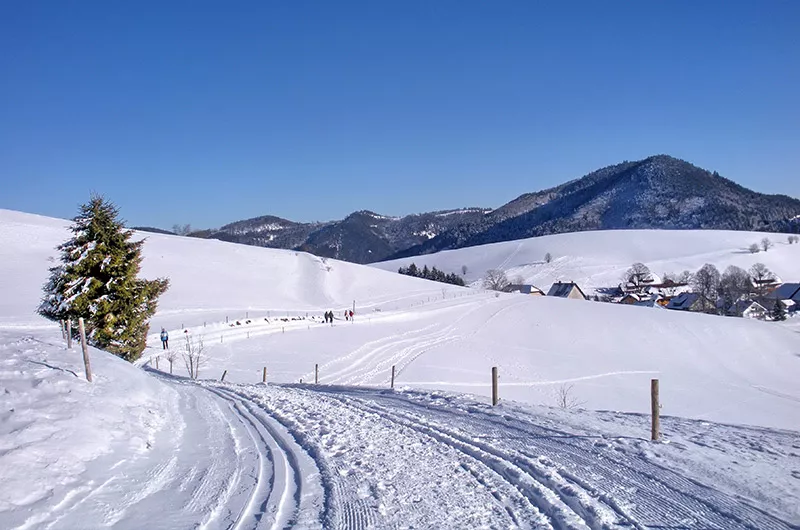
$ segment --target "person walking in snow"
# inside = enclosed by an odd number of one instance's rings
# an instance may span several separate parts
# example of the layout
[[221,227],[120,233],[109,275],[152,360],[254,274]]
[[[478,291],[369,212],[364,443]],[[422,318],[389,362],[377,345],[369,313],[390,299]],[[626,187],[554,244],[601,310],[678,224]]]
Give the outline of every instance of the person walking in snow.
[[349,320],[349,314],[348,310],[345,310],[344,312],[344,316],[346,321]]
[[164,350],[168,349],[168,332],[164,329],[166,328],[162,328],[160,335],[160,336],[162,343],[162,347]]
[[349,320],[352,321],[353,321],[354,313],[351,309],[349,312]]

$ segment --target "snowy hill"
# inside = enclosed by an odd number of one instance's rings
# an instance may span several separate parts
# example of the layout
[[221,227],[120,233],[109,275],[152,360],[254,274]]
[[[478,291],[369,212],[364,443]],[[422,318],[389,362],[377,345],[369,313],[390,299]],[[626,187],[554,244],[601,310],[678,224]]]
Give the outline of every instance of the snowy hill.
[[[800,245],[788,245],[786,234],[765,234],[756,232],[691,230],[613,230],[552,235],[446,251],[373,264],[373,266],[389,271],[397,271],[399,267],[415,263],[419,268],[425,265],[449,272],[461,273],[463,265],[467,267],[466,282],[479,282],[490,268],[504,270],[510,278],[521,276],[526,281],[546,290],[555,281],[575,281],[588,296],[597,288],[617,286],[626,270],[635,262],[643,262],[657,276],[666,273],[694,272],[707,263],[713,264],[721,271],[731,264],[746,270],[755,263],[761,262],[785,281],[800,281]],[[767,236],[775,244],[769,251],[752,254],[746,249]],[[553,261],[547,264],[544,259],[549,252]]]
[[[67,237],[67,222],[0,209],[0,347],[3,354],[0,397],[0,468],[2,472],[0,519],[11,528],[273,527],[356,528],[399,526],[433,527],[614,528],[667,526],[687,528],[795,528],[800,524],[797,439],[800,421],[796,380],[800,367],[800,335],[790,327],[745,320],[576,301],[491,293],[424,281],[375,268],[322,259],[304,253],[145,233],[143,276],[169,276],[173,286],[161,300],[142,362],[151,375],[92,349],[97,385],[82,382],[79,349],[65,351],[56,327],[33,313],[56,245]],[[740,253],[753,234],[659,232],[648,240],[647,232],[622,233],[615,251],[606,233],[562,235],[540,243],[514,242],[517,251],[500,246],[477,247],[451,261],[478,271],[485,266],[543,267],[532,259],[546,247],[570,272],[602,285],[618,273],[605,271],[613,255],[620,268],[639,259],[676,270],[722,256],[763,261],[784,276],[797,246],[779,246],[755,257]],[[166,375],[167,367],[156,333],[162,325],[170,330],[172,348],[180,350],[184,334],[204,338],[208,360],[199,377],[216,380],[227,370],[226,383],[195,384]],[[649,379],[660,378],[665,444],[648,442]],[[501,407],[488,407],[490,367],[499,366]],[[565,388],[582,407],[606,412],[552,409]],[[338,316],[333,326],[321,323],[321,312],[330,309]],[[341,313],[356,301],[356,321],[343,321]],[[575,267],[574,246],[588,256],[583,268]],[[388,391],[391,367],[397,367],[396,392]],[[310,385],[317,365],[321,385]],[[260,385],[264,366],[270,385]],[[184,373],[179,359],[174,373]]]

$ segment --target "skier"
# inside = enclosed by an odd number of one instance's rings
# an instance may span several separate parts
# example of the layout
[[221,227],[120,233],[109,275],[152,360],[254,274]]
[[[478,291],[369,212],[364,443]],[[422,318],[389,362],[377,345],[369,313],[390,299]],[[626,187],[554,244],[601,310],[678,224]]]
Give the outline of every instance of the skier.
[[164,329],[166,328],[162,328],[160,336],[162,342],[162,346],[164,350],[168,349],[168,332]]
[[349,312],[349,320],[353,321],[354,313],[351,309]]
[[348,310],[345,310],[344,312],[344,316],[346,321],[349,320],[349,314]]

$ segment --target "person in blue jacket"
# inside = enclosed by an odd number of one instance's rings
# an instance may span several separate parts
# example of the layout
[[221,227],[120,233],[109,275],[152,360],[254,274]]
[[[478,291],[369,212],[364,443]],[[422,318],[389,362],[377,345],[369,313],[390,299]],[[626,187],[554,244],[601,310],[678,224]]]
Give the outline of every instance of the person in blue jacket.
[[160,336],[162,342],[162,346],[164,350],[168,349],[168,338],[169,340],[168,332],[164,329],[166,328],[162,328]]

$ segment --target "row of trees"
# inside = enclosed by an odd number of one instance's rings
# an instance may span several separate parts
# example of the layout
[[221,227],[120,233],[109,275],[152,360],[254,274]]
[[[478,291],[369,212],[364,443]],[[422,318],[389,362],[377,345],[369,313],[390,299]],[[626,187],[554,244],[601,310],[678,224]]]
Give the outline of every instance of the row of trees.
[[130,361],[137,359],[144,350],[149,329],[149,318],[155,313],[158,297],[168,289],[169,279],[146,280],[138,278],[142,259],[141,252],[143,241],[131,241],[134,232],[125,228],[116,206],[100,196],[92,196],[89,203],[82,205],[70,228],[73,236],[57,248],[60,252],[60,263],[50,269],[50,276],[43,289],[45,293],[37,312],[52,320],[76,320],[82,316],[86,324],[87,339],[93,345]]
[[426,264],[421,270],[413,263],[407,267],[400,267],[398,271],[401,274],[455,285],[462,286],[466,285],[463,278],[454,273],[445,273],[439,270],[434,266],[430,270]]
[[[735,309],[735,304],[747,296],[762,297],[767,293],[767,289],[778,279],[763,263],[756,263],[747,270],[734,265],[728,266],[722,274],[713,264],[707,263],[696,272],[684,271],[679,274],[664,274],[660,286],[666,295],[672,296],[682,287],[689,286],[693,292],[700,296],[700,310],[709,313],[731,314]],[[629,289],[638,290],[653,282],[653,277],[649,268],[642,263],[634,263],[621,278]],[[783,306],[779,304],[782,311]]]

